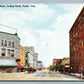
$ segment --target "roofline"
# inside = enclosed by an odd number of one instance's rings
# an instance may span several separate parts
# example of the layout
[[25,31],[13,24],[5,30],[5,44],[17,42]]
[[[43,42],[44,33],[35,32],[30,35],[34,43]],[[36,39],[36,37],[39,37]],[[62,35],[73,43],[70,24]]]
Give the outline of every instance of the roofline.
[[13,33],[4,32],[0,31],[0,33],[2,33],[12,35],[16,36],[20,39],[19,40],[21,39],[16,35],[18,33],[11,34]]
[[69,29],[69,34],[73,28],[73,27],[75,24],[75,23],[78,19],[84,9],[84,5],[83,7],[75,20],[70,30]]

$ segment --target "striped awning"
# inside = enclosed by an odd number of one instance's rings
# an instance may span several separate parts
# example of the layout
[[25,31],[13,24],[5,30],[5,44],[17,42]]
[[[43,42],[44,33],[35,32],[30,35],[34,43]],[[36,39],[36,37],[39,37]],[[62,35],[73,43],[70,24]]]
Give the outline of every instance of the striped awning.
[[18,65],[17,68],[22,69],[20,68],[24,68],[19,61],[16,61]]
[[0,66],[18,66],[18,65],[15,60],[11,59],[0,59]]

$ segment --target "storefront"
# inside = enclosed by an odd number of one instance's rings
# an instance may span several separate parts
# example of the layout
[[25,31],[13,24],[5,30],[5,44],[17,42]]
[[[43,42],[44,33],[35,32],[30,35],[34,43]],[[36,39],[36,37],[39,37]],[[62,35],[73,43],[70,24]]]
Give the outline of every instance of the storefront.
[[17,72],[23,72],[24,68],[20,63],[19,59],[18,61],[17,59],[16,61],[18,65],[17,68]]
[[0,72],[16,72],[16,69],[18,68],[16,68],[18,65],[15,60],[11,59],[0,59]]

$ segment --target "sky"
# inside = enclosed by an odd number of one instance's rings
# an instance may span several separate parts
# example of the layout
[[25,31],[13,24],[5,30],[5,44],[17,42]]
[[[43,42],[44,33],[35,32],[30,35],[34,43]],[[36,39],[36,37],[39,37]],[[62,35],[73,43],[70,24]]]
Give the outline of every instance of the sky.
[[[65,57],[69,57],[69,31],[71,28],[73,24],[81,10],[84,4],[16,4],[18,5],[29,5],[29,6],[33,5],[36,7],[13,7],[15,8],[9,7],[0,7],[0,24],[8,25],[8,26],[12,27],[17,28],[18,32],[17,30],[18,35],[20,38],[21,39],[20,44],[23,46],[34,46],[36,54],[37,52],[38,54],[38,60],[42,61],[44,66],[47,67],[53,63],[53,59],[55,58],[57,59],[61,58],[61,59]],[[4,27],[0,25],[0,31],[8,32],[13,33],[17,32],[13,29],[10,29],[6,27]],[[4,5],[7,6],[7,4]],[[14,5],[16,5],[15,4],[11,4]]]

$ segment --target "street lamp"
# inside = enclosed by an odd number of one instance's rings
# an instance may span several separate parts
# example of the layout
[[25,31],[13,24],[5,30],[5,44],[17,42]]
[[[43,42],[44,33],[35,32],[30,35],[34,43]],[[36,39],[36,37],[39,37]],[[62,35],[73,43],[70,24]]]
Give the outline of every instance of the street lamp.
[[72,71],[72,66],[71,68],[71,73]]
[[81,66],[81,80],[82,78],[82,70],[83,68]]

